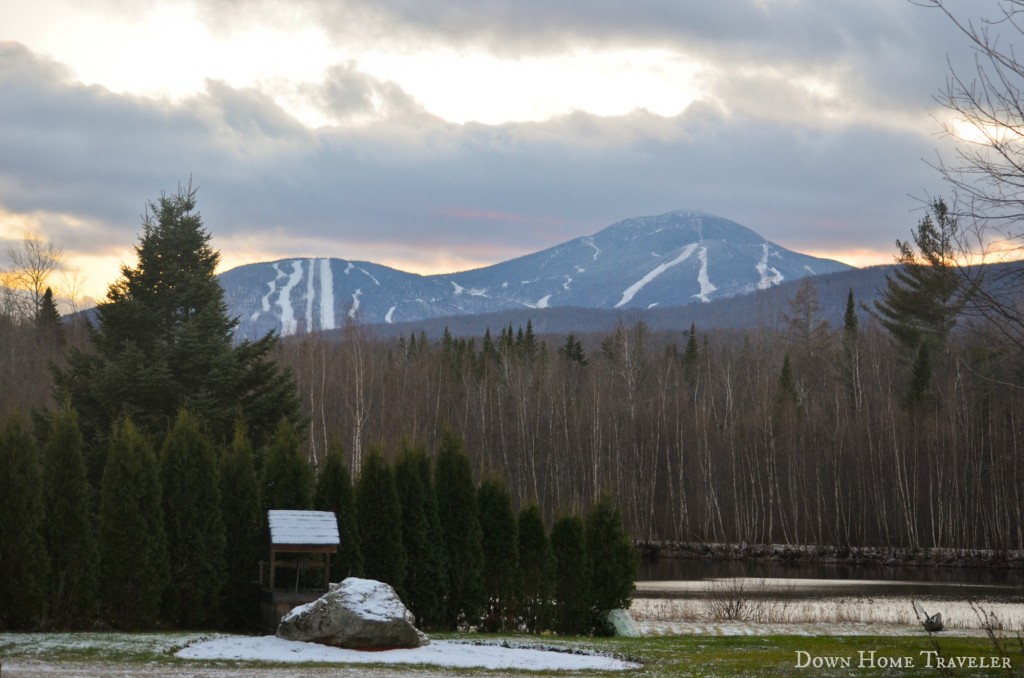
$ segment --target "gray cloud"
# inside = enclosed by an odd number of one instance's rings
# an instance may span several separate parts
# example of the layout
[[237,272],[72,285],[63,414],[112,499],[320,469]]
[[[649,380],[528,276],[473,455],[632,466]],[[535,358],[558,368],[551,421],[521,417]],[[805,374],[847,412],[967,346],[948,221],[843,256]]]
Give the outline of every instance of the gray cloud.
[[[696,104],[675,119],[639,112],[610,119],[579,113],[540,123],[451,125],[426,114],[395,85],[374,80],[350,64],[336,65],[315,95],[339,117],[383,109],[395,114],[366,125],[307,130],[262,93],[211,81],[203,94],[179,103],[123,96],[73,82],[66,70],[11,42],[0,49],[0,207],[18,213],[73,213],[93,225],[88,238],[65,232],[76,243],[134,243],[144,202],[192,177],[200,187],[200,206],[210,231],[227,239],[279,242],[283,233],[319,242],[317,251],[287,253],[360,258],[360,252],[344,250],[362,243],[378,252],[388,244],[512,256],[586,234],[621,218],[682,208],[701,209],[738,220],[781,244],[801,249],[857,246],[887,249],[915,223],[913,194],[942,193],[936,174],[922,162],[939,143],[927,128],[912,132],[862,120],[830,125],[794,114],[774,115],[755,104],[798,111],[814,107],[783,90],[775,99],[755,91],[728,111],[713,103]],[[737,102],[750,82],[734,78],[729,101]]]

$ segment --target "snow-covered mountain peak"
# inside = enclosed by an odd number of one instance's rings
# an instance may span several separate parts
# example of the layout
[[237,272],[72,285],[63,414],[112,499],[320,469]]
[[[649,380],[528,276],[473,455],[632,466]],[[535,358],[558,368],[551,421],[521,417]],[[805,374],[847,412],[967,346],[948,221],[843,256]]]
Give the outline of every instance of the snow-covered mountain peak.
[[566,306],[589,308],[632,308],[669,307],[709,301],[774,286],[782,281],[849,269],[845,264],[792,252],[768,241],[750,229],[728,219],[700,212],[683,210],[619,221],[593,234],[491,266],[458,273],[424,276],[403,272],[373,263],[335,259],[291,259],[239,267],[220,276],[232,314],[240,317],[239,335],[252,338],[272,329],[285,334],[336,328],[348,319],[369,323],[386,323],[515,309]]

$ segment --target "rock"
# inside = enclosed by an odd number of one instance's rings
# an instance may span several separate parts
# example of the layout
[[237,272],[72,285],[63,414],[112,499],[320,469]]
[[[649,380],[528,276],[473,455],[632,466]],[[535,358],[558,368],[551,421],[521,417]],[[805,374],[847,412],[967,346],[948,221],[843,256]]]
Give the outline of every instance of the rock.
[[610,610],[605,615],[605,623],[615,637],[640,637],[641,634],[635,622],[626,610],[622,609]]
[[276,636],[283,639],[312,642],[350,649],[413,648],[429,644],[427,636],[415,628],[415,617],[405,606],[390,585],[374,580],[347,578],[338,587],[311,603],[297,607],[282,618]]

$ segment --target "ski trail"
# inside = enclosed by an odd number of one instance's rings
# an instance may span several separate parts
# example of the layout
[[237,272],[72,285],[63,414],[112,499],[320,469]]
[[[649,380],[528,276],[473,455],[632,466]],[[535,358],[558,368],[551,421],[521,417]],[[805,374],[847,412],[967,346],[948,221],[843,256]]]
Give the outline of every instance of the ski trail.
[[598,257],[603,251],[593,243],[593,238],[588,236],[588,237],[583,238],[582,242],[594,249],[593,260],[596,261]]
[[320,316],[322,329],[335,329],[336,325],[334,306],[334,295],[333,278],[330,259],[321,259],[320,264],[320,287],[321,291],[320,304]]
[[781,283],[785,277],[778,270],[768,265],[769,249],[769,244],[766,242],[762,244],[763,250],[762,260],[756,265],[756,269],[761,277],[757,285],[758,289],[768,289],[773,285]]
[[711,283],[708,274],[707,248],[702,246],[698,256],[701,263],[700,269],[698,273],[698,282],[700,286],[700,293],[693,295],[705,303],[711,302],[707,295],[717,290],[717,287]]
[[357,269],[360,271],[371,279],[377,286],[381,286],[378,280],[370,273],[366,270],[360,267]]
[[386,323],[393,323],[393,314],[396,309],[396,306],[391,306],[387,312],[384,319]]
[[552,295],[548,294],[540,299],[536,304],[534,308],[543,309],[549,307],[549,301]]
[[356,319],[356,314],[359,308],[360,304],[361,289],[356,289],[352,296],[353,303],[348,313],[348,317],[352,319]]
[[621,299],[614,307],[618,308],[629,302],[641,289],[660,275],[670,268],[681,263],[690,257],[697,248],[697,244],[695,243],[686,246],[680,254],[673,260],[659,265],[624,291]]
[[270,297],[276,290],[276,283],[278,279],[286,277],[286,275],[279,267],[279,262],[274,262],[272,266],[276,273],[275,278],[267,283],[268,291],[261,299],[261,304],[262,312],[266,313],[270,312]]
[[292,266],[292,272],[288,277],[287,282],[281,287],[277,302],[281,309],[281,316],[282,336],[288,336],[296,333],[297,329],[297,322],[291,302],[290,295],[293,288],[300,283],[303,275],[302,260],[295,260],[291,262]]

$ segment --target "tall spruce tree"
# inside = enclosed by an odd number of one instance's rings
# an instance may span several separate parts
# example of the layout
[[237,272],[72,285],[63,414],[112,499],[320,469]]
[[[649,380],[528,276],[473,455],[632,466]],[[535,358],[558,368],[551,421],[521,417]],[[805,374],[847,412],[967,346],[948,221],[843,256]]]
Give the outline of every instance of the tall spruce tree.
[[447,579],[436,499],[431,479],[430,462],[423,448],[407,440],[402,443],[402,452],[395,464],[394,473],[402,514],[402,541],[408,556],[404,587],[407,605],[416,616],[420,628],[438,628],[443,621]]
[[74,410],[66,406],[54,414],[43,452],[43,487],[45,511],[45,537],[51,564],[51,576],[49,582],[49,617],[58,624],[64,626],[82,624],[96,613],[96,567],[98,554],[92,517],[91,492],[87,477],[82,438]]
[[356,512],[353,487],[344,449],[339,441],[333,440],[329,445],[325,459],[318,476],[314,503],[315,509],[335,512],[340,538],[340,543],[337,554],[331,561],[331,580],[337,582],[351,576],[363,576],[363,561],[358,523]]
[[254,467],[252,446],[248,438],[244,422],[240,420],[236,422],[233,443],[224,452],[220,460],[219,473],[221,492],[221,504],[225,534],[225,561],[227,574],[223,591],[223,607],[225,623],[229,629],[246,630],[257,627],[259,618],[257,575],[257,566],[262,554],[262,533],[264,521],[258,483]]
[[128,630],[150,626],[157,621],[163,591],[168,582],[169,570],[157,459],[150,444],[128,418],[115,425],[111,435],[101,490],[99,512],[99,544],[100,562],[98,578],[105,617],[115,627]]
[[312,503],[313,475],[310,466],[302,456],[299,437],[291,423],[286,419],[281,419],[274,437],[264,452],[261,476],[261,496],[265,510],[280,509],[292,509],[296,510],[309,509]]
[[225,549],[225,528],[223,520],[217,462],[214,449],[194,415],[183,409],[164,441],[160,455],[160,474],[170,579],[164,592],[163,618],[179,628],[208,628],[221,623],[221,596],[226,576]]
[[590,633],[593,617],[590,609],[591,597],[591,569],[586,540],[585,522],[578,515],[566,515],[559,518],[552,527],[551,542],[554,561],[554,629],[561,635],[577,635]]
[[602,617],[608,611],[628,607],[635,584],[639,561],[638,554],[623,524],[621,511],[609,495],[602,495],[591,508],[586,518],[586,538],[591,568],[591,609],[595,616],[597,630],[609,632]]
[[6,420],[0,433],[0,487],[4,493],[0,503],[0,627],[19,629],[31,628],[41,622],[46,611],[49,565],[43,527],[44,512],[42,486],[42,474],[39,456],[28,422],[18,414],[11,414]]
[[484,616],[484,629],[490,631],[503,631],[515,628],[514,612],[519,558],[518,523],[512,504],[512,497],[504,482],[496,478],[488,478],[481,482],[478,492],[478,502],[482,535],[484,584],[487,603]]
[[404,595],[405,572],[407,563],[406,551],[402,541],[402,510],[393,472],[378,448],[371,447],[363,462],[356,488],[356,505],[360,534],[363,538],[362,545],[365,577],[391,584],[400,595]]
[[223,441],[230,439],[234,419],[240,411],[256,444],[266,443],[282,416],[299,425],[298,397],[291,374],[279,368],[272,355],[278,340],[270,334],[257,341],[231,344],[236,321],[228,317],[222,289],[215,274],[220,255],[209,246],[210,237],[196,209],[196,190],[190,186],[147,204],[142,234],[136,247],[137,266],[122,265],[121,278],[109,286],[106,300],[97,306],[96,323],[90,330],[91,351],[69,350],[67,368],[56,370],[54,389],[59,398],[68,392],[80,416],[83,433],[89,444],[102,443],[116,419],[128,413],[142,432],[154,436],[164,435],[181,407],[204,414],[213,434]]
[[520,618],[529,631],[540,632],[548,629],[551,622],[551,603],[553,588],[554,562],[549,539],[547,535],[539,507],[534,503],[523,508],[518,517],[519,557],[518,594],[518,609]]
[[898,267],[891,276],[886,276],[886,287],[879,299],[874,302],[874,315],[908,355],[914,355],[922,342],[927,342],[934,353],[945,347],[946,340],[967,300],[966,286],[956,263],[956,240],[959,230],[957,219],[950,212],[942,199],[937,199],[930,205],[930,213],[925,215],[912,232],[913,243],[897,240],[898,255],[896,259]]
[[461,438],[449,428],[445,427],[434,464],[434,483],[448,570],[448,596],[445,615],[446,623],[451,629],[465,624],[475,625],[479,620],[484,604],[482,536],[472,470]]

